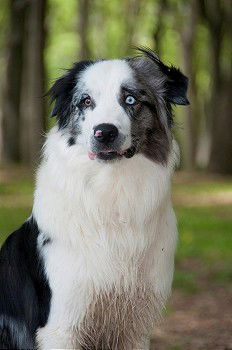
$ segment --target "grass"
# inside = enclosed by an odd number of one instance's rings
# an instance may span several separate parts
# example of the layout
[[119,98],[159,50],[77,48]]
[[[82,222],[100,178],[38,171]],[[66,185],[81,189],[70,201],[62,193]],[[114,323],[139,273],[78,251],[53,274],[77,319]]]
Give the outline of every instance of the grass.
[[0,224],[0,246],[6,238],[8,234],[12,232],[20,226],[30,214],[31,208],[29,207],[20,207],[6,208],[2,207],[1,209],[0,207],[0,215],[1,219]]
[[[10,233],[19,227],[25,220],[29,216],[31,212],[33,193],[33,189],[34,187],[32,177],[26,173],[26,175],[22,172],[15,169],[10,169],[4,173],[0,185],[0,245],[3,243],[9,233]],[[2,175],[2,170],[0,170],[0,175]]]
[[187,293],[193,293],[200,292],[202,288],[207,290],[206,284],[217,285],[232,285],[232,183],[232,179],[228,177],[223,178],[221,177],[200,175],[184,176],[178,173],[175,178],[173,189],[174,204],[175,210],[178,220],[179,242],[176,257],[176,267],[173,286]]
[[177,261],[186,258],[200,258],[204,260],[204,262],[212,263],[215,261],[230,261],[231,257],[232,245],[231,232],[232,234],[232,220],[231,216],[232,210],[232,205],[217,206],[209,207],[185,207],[176,205],[176,213],[178,217],[179,227],[180,241],[177,258]]
[[226,177],[223,181],[221,177],[217,180],[208,180],[204,178],[201,182],[187,183],[176,183],[175,185],[174,192],[182,192],[190,194],[214,193],[217,193],[223,191],[232,191],[232,183],[231,179],[227,178]]
[[[174,279],[174,288],[180,289],[187,293],[198,293],[201,289],[201,284],[199,281],[202,277],[215,283],[222,284],[226,284],[231,283],[232,279],[232,195],[232,179],[216,179],[201,177],[194,177],[187,181],[184,177],[181,179],[182,174],[177,174],[173,189],[175,210],[178,218],[179,234],[179,242],[176,257],[176,269]],[[33,191],[33,184],[32,177],[23,171],[17,174],[17,168],[12,177],[12,169],[4,177],[0,184],[0,246],[9,233],[16,229],[30,215],[31,211]],[[201,198],[209,196],[211,202],[204,204],[199,201]],[[224,193],[227,197],[227,201],[219,204],[217,197],[223,198]],[[193,201],[194,205],[190,205]]]

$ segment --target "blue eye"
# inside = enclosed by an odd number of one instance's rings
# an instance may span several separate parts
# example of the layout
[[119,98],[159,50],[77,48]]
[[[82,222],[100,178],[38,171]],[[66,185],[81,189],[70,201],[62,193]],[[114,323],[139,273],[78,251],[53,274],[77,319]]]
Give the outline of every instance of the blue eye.
[[130,95],[128,97],[127,95],[126,101],[125,99],[126,104],[131,105],[135,104],[136,101],[134,97]]

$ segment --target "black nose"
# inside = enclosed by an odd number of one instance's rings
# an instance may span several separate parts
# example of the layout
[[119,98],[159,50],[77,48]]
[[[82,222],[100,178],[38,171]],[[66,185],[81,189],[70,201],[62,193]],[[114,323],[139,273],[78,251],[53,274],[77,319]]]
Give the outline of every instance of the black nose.
[[114,141],[118,135],[118,131],[117,127],[111,124],[109,124],[103,123],[105,124],[100,124],[95,127],[94,130],[94,138],[98,141],[106,144]]

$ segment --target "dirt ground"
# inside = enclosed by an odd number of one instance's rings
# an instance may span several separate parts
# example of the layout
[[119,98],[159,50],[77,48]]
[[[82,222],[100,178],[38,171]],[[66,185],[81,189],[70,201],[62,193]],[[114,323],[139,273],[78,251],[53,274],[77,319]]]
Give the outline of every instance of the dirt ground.
[[186,295],[175,290],[170,301],[170,309],[176,311],[165,316],[163,321],[159,328],[154,333],[154,337],[152,341],[152,350],[215,350],[232,350],[232,294],[230,288],[215,287],[211,290],[207,290],[197,294]]

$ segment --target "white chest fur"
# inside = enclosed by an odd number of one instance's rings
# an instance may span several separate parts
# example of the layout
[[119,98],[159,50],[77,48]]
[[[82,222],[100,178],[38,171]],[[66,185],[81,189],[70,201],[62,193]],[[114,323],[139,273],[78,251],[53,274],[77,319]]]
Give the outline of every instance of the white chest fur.
[[70,337],[72,341],[66,340],[61,345],[57,340],[44,343],[43,329],[39,337],[42,348],[47,346],[58,347],[73,344],[73,332],[81,327],[90,306],[99,295],[126,294],[135,296],[138,291],[149,292],[156,298],[157,308],[162,306],[170,291],[173,271],[173,264],[176,239],[176,224],[170,201],[170,178],[173,166],[172,156],[167,167],[155,164],[141,155],[112,164],[102,164],[89,160],[85,154],[75,154],[73,149],[67,149],[60,140],[57,144],[59,149],[53,150],[53,139],[59,137],[54,131],[48,139],[47,152],[38,174],[33,213],[41,231],[50,237],[51,243],[43,248],[45,267],[52,292],[51,309],[47,326],[48,333],[55,329],[59,329],[60,339],[64,339],[62,331],[72,329]]

